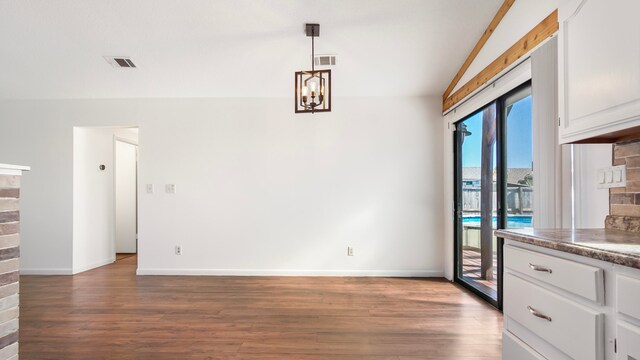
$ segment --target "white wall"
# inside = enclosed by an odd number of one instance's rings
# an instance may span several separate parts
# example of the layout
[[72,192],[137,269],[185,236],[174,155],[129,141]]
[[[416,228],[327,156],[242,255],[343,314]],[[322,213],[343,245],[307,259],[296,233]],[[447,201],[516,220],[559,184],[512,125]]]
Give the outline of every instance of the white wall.
[[[115,253],[113,245],[115,233],[114,206],[114,151],[113,142],[114,130],[110,128],[91,128],[75,127],[73,131],[73,265],[73,274],[113,262]],[[105,165],[105,170],[100,170],[99,165]]]
[[0,156],[7,161],[25,161],[32,167],[33,179],[25,176],[21,179],[24,189],[21,193],[21,252],[20,267],[35,273],[60,274],[72,274],[72,247],[72,208],[73,127],[69,121],[65,127],[55,120],[60,120],[61,116],[54,107],[32,102],[17,102],[10,104],[0,100]]
[[[139,272],[144,273],[210,274],[443,275],[442,121],[439,98],[335,98],[332,114],[294,115],[290,99],[172,99],[0,101],[0,151],[5,162],[31,164],[33,171],[24,181],[22,236],[23,269],[53,273],[71,270],[73,126],[140,125]],[[176,183],[176,195],[162,193],[166,183]],[[146,183],[156,184],[156,194],[142,194]],[[183,256],[174,255],[174,245],[183,245]],[[355,248],[355,257],[346,257],[347,245]]]
[[597,169],[611,166],[612,160],[612,144],[586,144],[584,145],[574,145],[574,204],[575,208],[574,219],[576,228],[603,228],[606,216],[609,215],[609,189],[598,189],[597,174]]

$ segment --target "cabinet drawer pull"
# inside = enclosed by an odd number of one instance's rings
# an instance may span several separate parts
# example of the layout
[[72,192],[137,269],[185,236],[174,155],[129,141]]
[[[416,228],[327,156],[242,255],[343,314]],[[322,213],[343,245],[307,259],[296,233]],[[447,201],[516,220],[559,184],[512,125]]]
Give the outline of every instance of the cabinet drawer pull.
[[528,311],[534,316],[538,317],[539,318],[544,319],[550,322],[552,321],[552,318],[548,316],[541,313],[530,306],[527,306]]
[[548,268],[537,265],[530,263],[528,264],[531,269],[536,271],[552,273],[552,270]]

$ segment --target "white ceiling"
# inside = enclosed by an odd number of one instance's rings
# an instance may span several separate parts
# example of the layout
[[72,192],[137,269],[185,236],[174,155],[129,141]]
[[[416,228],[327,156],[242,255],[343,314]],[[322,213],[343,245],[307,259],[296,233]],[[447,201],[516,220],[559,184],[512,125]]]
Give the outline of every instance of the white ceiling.
[[[334,96],[404,96],[441,95],[501,4],[501,0],[81,0],[0,0],[0,98],[116,98],[141,97],[293,97],[294,71],[310,68],[310,39],[304,35],[304,22],[321,23],[321,35],[316,42],[316,52],[338,54],[337,65],[333,71]],[[113,68],[102,58],[107,55],[130,56],[140,68],[134,70]]]

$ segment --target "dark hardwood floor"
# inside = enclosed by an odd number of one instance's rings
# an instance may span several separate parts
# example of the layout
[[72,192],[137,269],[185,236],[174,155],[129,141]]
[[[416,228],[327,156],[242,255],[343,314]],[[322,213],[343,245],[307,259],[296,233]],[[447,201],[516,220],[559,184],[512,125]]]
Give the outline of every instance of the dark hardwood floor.
[[211,277],[135,276],[136,257],[128,257],[110,265],[74,276],[21,276],[20,351],[21,359],[288,359],[395,359],[399,360],[428,359],[500,359],[502,315],[461,288],[443,280],[394,278],[264,277]]
[[137,256],[137,254],[135,253],[116,253],[116,261],[120,261],[130,257]]

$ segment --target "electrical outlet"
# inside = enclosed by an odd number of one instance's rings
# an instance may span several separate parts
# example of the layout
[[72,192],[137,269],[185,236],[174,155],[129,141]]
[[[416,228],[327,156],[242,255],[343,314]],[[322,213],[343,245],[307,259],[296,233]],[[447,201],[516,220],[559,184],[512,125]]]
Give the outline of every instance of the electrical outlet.
[[347,251],[347,255],[350,256],[354,256],[353,248],[352,247],[348,247]]
[[175,255],[182,255],[182,247],[180,245],[176,245],[175,248]]
[[168,194],[175,194],[176,192],[176,185],[174,184],[166,184],[165,187],[165,192]]
[[152,184],[146,184],[146,192],[149,194],[153,194],[154,192],[154,185]]

